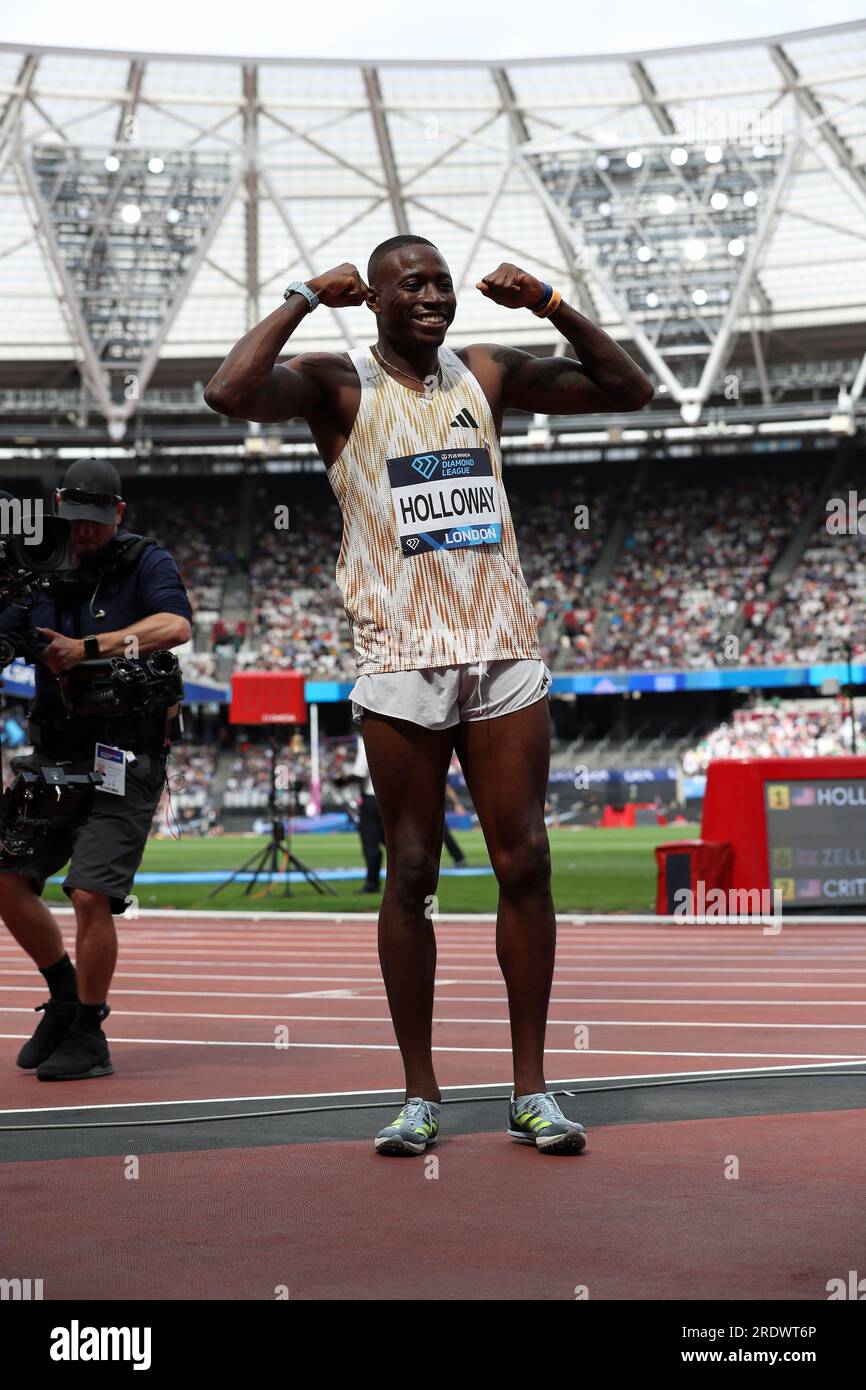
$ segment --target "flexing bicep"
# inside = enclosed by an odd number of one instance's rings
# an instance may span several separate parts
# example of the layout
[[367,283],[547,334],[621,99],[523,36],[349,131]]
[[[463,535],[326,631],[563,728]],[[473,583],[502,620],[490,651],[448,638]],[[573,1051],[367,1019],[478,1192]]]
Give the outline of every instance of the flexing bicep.
[[229,375],[224,380],[217,374],[205,391],[205,400],[211,408],[231,418],[262,423],[275,423],[298,417],[308,420],[322,408],[324,393],[319,375],[312,370],[303,357],[299,357],[290,365],[276,365],[262,382],[252,385]]
[[565,415],[620,410],[623,406],[620,391],[608,390],[593,381],[575,360],[561,356],[538,358],[512,348],[507,362],[503,390],[504,407],[540,413]]

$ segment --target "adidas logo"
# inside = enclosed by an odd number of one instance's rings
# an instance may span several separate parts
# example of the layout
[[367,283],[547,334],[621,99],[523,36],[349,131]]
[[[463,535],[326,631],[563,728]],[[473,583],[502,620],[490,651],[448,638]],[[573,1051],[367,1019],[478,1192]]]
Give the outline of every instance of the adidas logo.
[[451,428],[457,427],[478,429],[479,427],[468,409],[463,408],[451,422]]

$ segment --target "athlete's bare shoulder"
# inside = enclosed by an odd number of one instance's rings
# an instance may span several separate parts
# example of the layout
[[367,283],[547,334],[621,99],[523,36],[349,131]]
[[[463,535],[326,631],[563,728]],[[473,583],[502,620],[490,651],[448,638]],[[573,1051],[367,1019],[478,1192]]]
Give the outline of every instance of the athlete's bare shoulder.
[[510,371],[516,363],[514,350],[502,345],[487,343],[475,343],[459,349],[456,354],[473,375],[479,383],[489,403],[497,428],[502,423],[504,384]]
[[353,379],[357,382],[357,374],[347,353],[321,352],[306,352],[297,355],[283,364],[315,381],[321,388],[327,391],[339,388]]
[[306,418],[318,450],[327,469],[331,467],[344,448],[357,414],[361,394],[359,377],[348,353],[311,352],[298,355],[288,364],[292,370],[312,381],[316,387],[316,408],[310,410]]

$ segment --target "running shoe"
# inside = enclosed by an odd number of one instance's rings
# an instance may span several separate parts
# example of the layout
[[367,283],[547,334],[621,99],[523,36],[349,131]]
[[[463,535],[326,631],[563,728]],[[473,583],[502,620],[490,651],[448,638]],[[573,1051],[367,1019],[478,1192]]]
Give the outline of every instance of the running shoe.
[[436,1142],[439,1129],[439,1104],[417,1097],[408,1099],[394,1121],[379,1132],[375,1139],[375,1147],[378,1152],[397,1155],[419,1154]]
[[579,1153],[585,1148],[587,1140],[586,1131],[583,1126],[564,1115],[553,1095],[549,1093],[537,1093],[516,1098],[512,1092],[509,1108],[508,1135],[519,1142],[534,1144],[541,1151],[555,1153]]
[[33,1010],[44,1014],[33,1035],[22,1047],[17,1058],[17,1064],[19,1068],[30,1070],[36,1068],[52,1054],[68,1035],[71,1030],[75,1020],[77,1009],[77,1001],[60,1003],[50,999]]
[[[50,1056],[37,1067],[36,1074],[39,1081],[57,1081],[95,1078],[114,1074],[106,1037],[102,1029],[92,1032],[73,1026],[65,1038]],[[110,1011],[110,1006],[106,1004],[100,1020],[105,1019]]]

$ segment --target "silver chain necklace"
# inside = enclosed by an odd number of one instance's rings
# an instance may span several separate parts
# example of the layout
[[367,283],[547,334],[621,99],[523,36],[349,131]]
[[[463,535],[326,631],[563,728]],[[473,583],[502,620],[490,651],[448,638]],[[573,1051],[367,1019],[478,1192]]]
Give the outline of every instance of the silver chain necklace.
[[[381,364],[388,367],[393,371],[426,387],[429,378],[423,379],[404,371],[388,361],[381,353],[377,345],[373,345],[372,349]],[[436,370],[436,376],[441,380],[442,369],[439,363]]]

